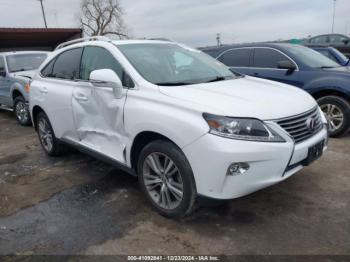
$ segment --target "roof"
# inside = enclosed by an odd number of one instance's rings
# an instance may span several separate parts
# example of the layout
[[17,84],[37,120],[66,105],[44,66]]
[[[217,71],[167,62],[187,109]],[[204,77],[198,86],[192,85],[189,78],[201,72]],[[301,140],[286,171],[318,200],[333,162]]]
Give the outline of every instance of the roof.
[[279,43],[269,42],[260,42],[262,43],[257,43],[239,44],[225,45],[218,47],[219,46],[212,47],[200,48],[200,50],[216,58],[217,57],[223,52],[224,52],[230,49],[245,48],[263,47],[281,49],[288,49],[288,47],[293,47],[298,46],[300,45],[286,43],[282,43],[278,42]]
[[48,47],[52,49],[61,43],[70,40],[82,37],[82,29],[78,28],[19,28],[0,28],[0,48],[15,49],[27,48],[31,48]]
[[45,54],[49,52],[43,51],[12,51],[10,52],[0,52],[0,55],[8,56],[9,55],[20,55],[24,54],[22,55],[29,54]]
[[343,34],[339,34],[335,33],[333,34],[325,34],[314,36],[308,39],[308,40],[320,37],[327,36],[341,36],[347,38],[349,38],[349,36]]

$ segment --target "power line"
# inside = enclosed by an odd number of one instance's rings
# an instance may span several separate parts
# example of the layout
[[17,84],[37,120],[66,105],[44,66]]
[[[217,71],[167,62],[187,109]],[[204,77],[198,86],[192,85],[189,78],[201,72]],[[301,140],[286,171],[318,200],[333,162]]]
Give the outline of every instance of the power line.
[[332,33],[334,33],[335,18],[336,10],[336,0],[332,0],[334,1],[333,12],[333,18],[332,29]]
[[44,7],[43,2],[43,0],[37,0],[40,1],[41,5],[42,12],[45,25],[46,28],[48,28],[46,18]]

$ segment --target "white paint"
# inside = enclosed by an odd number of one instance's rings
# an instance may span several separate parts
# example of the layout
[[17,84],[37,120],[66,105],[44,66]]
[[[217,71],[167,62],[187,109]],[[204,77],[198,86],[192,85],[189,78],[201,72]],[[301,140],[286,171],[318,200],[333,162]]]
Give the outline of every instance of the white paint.
[[[298,158],[304,157],[309,147],[325,139],[327,135],[325,129],[309,139],[295,146],[292,140],[283,129],[270,120],[293,116],[310,110],[317,105],[316,101],[307,93],[299,89],[275,82],[248,77],[233,80],[178,87],[160,87],[147,82],[134,68],[116,47],[120,44],[145,43],[170,43],[159,41],[145,41],[104,42],[100,41],[79,43],[54,52],[51,57],[72,47],[93,45],[106,48],[117,59],[134,81],[136,86],[132,89],[124,89],[120,98],[116,98],[113,89],[93,86],[90,82],[71,81],[43,78],[38,73],[31,86],[30,109],[38,105],[46,112],[59,139],[68,139],[78,144],[94,150],[131,167],[130,154],[134,138],[143,131],[150,131],[158,133],[170,139],[182,149],[192,168],[198,193],[210,197],[226,199],[242,196],[284,180],[302,168],[299,166],[282,176],[290,160],[294,163]],[[202,116],[204,112],[223,116],[257,118],[263,120],[287,141],[286,143],[275,143],[253,142],[224,138],[208,134],[209,128]],[[243,176],[226,176],[227,169],[232,162],[248,162],[251,167]],[[126,160],[123,155],[124,148],[126,152]]]

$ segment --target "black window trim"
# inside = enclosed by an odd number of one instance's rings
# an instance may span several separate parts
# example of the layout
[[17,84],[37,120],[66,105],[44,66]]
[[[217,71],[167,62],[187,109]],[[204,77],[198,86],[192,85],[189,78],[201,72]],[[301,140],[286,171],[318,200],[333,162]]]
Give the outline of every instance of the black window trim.
[[241,67],[229,66],[227,67],[234,68],[251,68],[252,62],[252,56],[254,49],[255,48],[249,47],[241,47],[237,48],[234,48],[228,49],[223,52],[219,54],[220,55],[215,58],[220,61],[219,59],[227,53],[231,51],[239,50],[244,49],[251,49],[251,53],[249,55],[249,67]]
[[5,56],[1,55],[0,54],[0,59],[2,59],[4,66],[5,71],[8,72],[7,67],[7,62]]
[[233,68],[243,68],[258,69],[277,70],[281,70],[285,71],[287,69],[271,68],[263,68],[255,67],[251,66],[253,65],[255,49],[269,49],[274,50],[280,53],[290,60],[290,61],[296,65],[296,70],[294,71],[299,71],[299,67],[297,63],[289,56],[281,51],[275,48],[271,47],[265,47],[260,46],[256,47],[241,47],[233,48],[226,50],[219,55],[216,59],[218,59],[227,52],[230,51],[240,49],[253,49],[253,57],[251,53],[250,58],[250,66],[248,67],[230,67]]
[[[52,62],[53,62],[53,69],[54,67],[56,62],[59,57],[63,54],[69,51],[77,49],[82,49],[82,54],[83,52],[83,47],[79,46],[81,47],[76,47],[69,49],[63,50],[65,51],[61,52],[58,54],[47,63],[46,63],[44,67],[40,70],[39,75],[42,78],[46,78],[51,79],[65,81],[76,82],[80,79],[67,79],[63,78],[51,77],[44,76],[42,75],[42,71],[45,70],[48,65]],[[79,65],[79,78],[80,76],[81,59],[82,55],[81,54]]]
[[[97,45],[86,45],[77,47],[67,49],[62,52],[58,54],[48,62],[46,64],[40,71],[39,74],[40,77],[45,79],[45,78],[49,79],[65,81],[76,82],[81,82],[92,83],[90,82],[92,81],[88,80],[81,79],[81,74],[82,58],[86,47],[97,47],[102,48],[109,52],[112,56],[112,54],[109,50],[104,47]],[[49,77],[42,75],[42,71],[52,62],[53,62],[53,69],[56,62],[60,55],[66,52],[75,49],[82,49],[79,65],[79,78],[73,79],[66,79],[54,77]],[[124,74],[126,73],[130,78],[132,80],[134,87],[127,87],[123,85],[124,88],[129,89],[135,89],[137,85],[133,78],[121,63],[113,56],[121,66]]]

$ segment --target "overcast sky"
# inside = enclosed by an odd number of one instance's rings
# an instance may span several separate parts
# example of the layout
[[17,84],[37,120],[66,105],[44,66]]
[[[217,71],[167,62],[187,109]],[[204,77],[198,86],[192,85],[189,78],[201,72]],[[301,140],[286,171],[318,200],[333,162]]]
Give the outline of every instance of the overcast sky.
[[[333,6],[333,0],[120,0],[125,13],[125,21],[134,37],[163,37],[195,46],[202,46],[214,44],[217,33],[221,33],[222,43],[235,43],[295,38],[326,33],[330,33],[332,24]],[[41,14],[40,4],[38,0],[0,0],[0,27],[43,27],[43,20]],[[49,27],[77,27],[80,10],[80,0],[44,0]],[[340,33],[350,33],[350,0],[337,0],[335,32]]]

